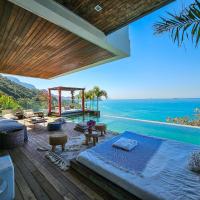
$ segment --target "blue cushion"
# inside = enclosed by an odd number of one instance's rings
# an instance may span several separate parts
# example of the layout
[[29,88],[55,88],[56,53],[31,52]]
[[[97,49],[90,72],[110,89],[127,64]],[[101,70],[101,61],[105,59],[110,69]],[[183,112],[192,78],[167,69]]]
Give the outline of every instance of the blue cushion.
[[47,126],[48,130],[49,131],[54,131],[62,129],[61,128],[62,123],[60,122],[51,122],[49,123],[48,124],[48,128]]
[[11,132],[21,130],[25,127],[24,126],[16,121],[8,119],[0,119],[0,133],[5,132]]

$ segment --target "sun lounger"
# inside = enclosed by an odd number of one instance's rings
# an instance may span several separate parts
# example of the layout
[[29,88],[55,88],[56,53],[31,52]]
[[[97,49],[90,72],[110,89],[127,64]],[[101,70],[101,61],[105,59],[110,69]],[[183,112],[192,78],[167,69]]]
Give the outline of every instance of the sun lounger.
[[[200,149],[200,147],[195,145],[183,143],[140,135],[135,133],[125,132],[123,134],[83,152],[77,157],[77,161],[87,168],[103,177],[109,182],[109,181],[123,189],[129,193],[141,199],[148,200],[158,200],[165,199],[169,200],[180,199],[188,199],[199,200],[200,196],[199,194],[200,188],[199,179],[200,175],[188,169],[188,161],[192,152]],[[112,144],[117,141],[120,137],[124,137],[135,140],[138,142],[137,146],[130,151],[126,151],[113,147]]]
[[17,119],[19,118],[15,116],[13,110],[2,110],[2,114],[3,118],[16,120]]
[[35,117],[34,113],[32,109],[27,109],[29,110],[23,110],[24,116],[26,118],[28,118]]

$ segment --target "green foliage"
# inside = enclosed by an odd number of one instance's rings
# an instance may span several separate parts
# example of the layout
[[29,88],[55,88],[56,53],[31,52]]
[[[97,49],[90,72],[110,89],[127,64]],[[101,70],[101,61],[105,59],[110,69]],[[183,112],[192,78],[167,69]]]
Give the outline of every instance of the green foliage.
[[16,100],[15,101],[12,97],[2,94],[0,94],[0,110],[11,109],[15,110],[19,108],[20,108],[20,106]]
[[33,90],[26,88],[10,80],[5,77],[4,78],[1,74],[0,76],[0,91],[5,94],[9,96],[11,96],[15,99],[26,98],[30,99],[36,96],[38,92],[38,90],[33,89]]
[[0,92],[5,95],[2,97],[2,101],[0,103],[0,109],[15,109],[15,108],[20,106],[21,107],[24,109],[33,109],[34,111],[38,111],[42,109],[46,109],[47,108],[48,96],[48,92],[45,90],[29,89],[22,86],[0,75]]
[[19,105],[25,109],[33,109],[35,111],[40,111],[42,109],[47,109],[48,99],[48,92],[45,90],[41,90],[39,91],[38,89],[38,92],[36,96],[32,98],[22,98],[18,99],[18,103],[21,104]]
[[156,23],[154,26],[155,34],[160,34],[166,32],[170,32],[173,42],[177,42],[179,46],[181,46],[186,38],[191,39],[193,43],[194,42],[196,47],[198,46],[200,38],[200,2],[197,0],[195,0],[195,2],[191,4],[188,8],[186,8],[179,14],[174,14],[168,13],[169,17],[167,18],[161,18],[161,21]]
[[101,90],[98,86],[95,86],[91,91],[91,92],[93,96],[93,98],[96,98],[97,104],[97,112],[99,109],[99,99],[100,101],[102,97],[103,97],[107,98],[108,96],[106,91],[105,90]]
[[101,90],[98,86],[95,86],[92,90],[93,93],[96,98],[101,99],[103,97],[107,98],[107,92],[105,90]]
[[[94,86],[96,87],[92,87],[94,88],[92,89],[84,92],[85,97],[84,95],[86,102],[85,100],[86,106],[87,107],[91,108],[89,109],[94,109],[94,102],[96,99],[97,105],[97,111],[98,109],[99,104],[99,100],[103,99],[101,98],[103,97],[107,98],[108,96],[106,91],[105,90],[101,90],[98,86]],[[82,92],[80,92],[76,97],[79,101],[82,97]]]
[[25,109],[31,109],[33,104],[34,104],[33,100],[32,100],[28,98],[21,98],[17,100],[19,101],[18,102],[21,107]]
[[179,117],[171,118],[169,117],[165,120],[169,123],[172,123],[184,125],[196,126],[200,126],[200,108],[195,108],[194,113],[195,111],[196,119],[191,119],[188,117]]
[[[1,97],[0,105],[0,109],[18,109],[16,108],[20,107],[23,109],[33,109],[34,111],[38,111],[42,109],[47,109],[48,103],[48,93],[46,90],[28,89],[16,83],[11,81],[5,77],[4,77],[0,75],[0,90],[2,98]],[[97,86],[92,89],[86,92],[85,91],[86,108],[88,103],[89,103],[89,105],[90,109],[94,108],[94,102],[96,99],[97,105],[97,111],[98,109],[99,100],[103,97],[107,98],[107,94],[106,91],[102,90],[98,87]],[[63,102],[63,106],[68,106],[70,102],[70,108],[81,108],[81,105],[79,101],[81,100],[82,96],[82,92],[80,92],[76,97],[78,100],[78,102],[73,101],[73,103],[68,100],[63,99],[62,104]],[[52,96],[52,106],[55,107],[58,105],[57,98],[54,96]]]

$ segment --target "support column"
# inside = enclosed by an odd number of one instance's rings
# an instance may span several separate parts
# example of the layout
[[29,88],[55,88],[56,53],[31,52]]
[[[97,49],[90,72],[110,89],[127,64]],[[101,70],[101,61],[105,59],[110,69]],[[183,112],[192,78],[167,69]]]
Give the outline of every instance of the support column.
[[61,114],[61,91],[60,87],[58,91],[59,93],[58,101],[59,113],[58,112],[60,118]]
[[51,91],[52,90],[48,89],[48,115],[51,115],[51,108],[52,104]]
[[82,108],[83,114],[85,111],[85,101],[84,90],[82,90]]

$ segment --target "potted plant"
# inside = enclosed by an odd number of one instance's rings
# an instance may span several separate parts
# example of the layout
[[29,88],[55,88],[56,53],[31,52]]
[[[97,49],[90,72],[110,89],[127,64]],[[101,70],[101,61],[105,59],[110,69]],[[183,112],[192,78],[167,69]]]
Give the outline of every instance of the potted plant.
[[92,134],[92,130],[93,128],[96,124],[97,123],[93,120],[89,120],[87,123],[88,129],[88,133],[91,134]]

